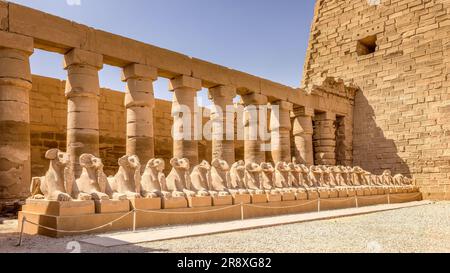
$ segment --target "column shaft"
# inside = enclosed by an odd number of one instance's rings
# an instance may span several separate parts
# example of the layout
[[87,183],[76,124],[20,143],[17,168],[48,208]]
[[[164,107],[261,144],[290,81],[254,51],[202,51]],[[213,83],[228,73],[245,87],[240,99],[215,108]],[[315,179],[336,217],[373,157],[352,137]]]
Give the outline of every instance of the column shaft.
[[67,142],[67,150],[71,158],[71,164],[77,177],[81,173],[81,169],[79,165],[79,158],[81,154],[88,153],[99,157],[99,126],[98,103],[100,93],[98,71],[103,67],[103,56],[94,53],[78,49],[74,49],[65,55],[65,68],[68,72],[68,79],[66,83],[66,96],[68,100]]
[[127,83],[127,92],[125,98],[125,106],[127,110],[127,136],[126,151],[127,155],[137,155],[142,163],[143,170],[147,162],[155,156],[154,147],[154,136],[153,113],[155,103],[153,85],[153,81],[157,79],[157,69],[139,64],[133,64],[124,68],[122,80]]
[[[233,113],[233,118],[227,119],[231,115],[228,110],[233,106],[233,100],[236,95],[236,90],[234,87],[224,86],[220,86],[209,89],[209,96],[213,103],[211,114],[211,120],[213,121],[212,132],[212,159],[218,159],[225,160],[231,166],[235,161],[234,133],[232,133],[230,129],[234,132],[234,112]],[[230,136],[234,138],[226,138]]]
[[336,165],[336,128],[335,124],[336,120],[336,115],[332,113],[323,113],[316,116],[315,120],[314,141],[315,155],[316,165]]
[[268,101],[266,96],[254,93],[252,93],[242,96],[242,100],[245,107],[244,112],[244,158],[246,163],[261,163],[266,161],[266,156],[265,151],[263,148],[265,142],[261,137],[259,127],[261,122],[267,122],[267,120],[263,120],[263,117],[260,112],[260,107],[267,104]]
[[293,108],[293,104],[288,102],[282,101],[277,101],[272,103],[272,107],[270,123],[271,135],[271,140],[272,158],[275,163],[280,162],[291,162],[291,148],[290,135],[292,127],[291,122],[290,114]]
[[29,187],[31,179],[31,161],[30,140],[29,93],[32,87],[29,61],[29,57],[33,52],[33,39],[18,35],[4,32],[0,32],[0,200],[11,199],[23,199],[29,196]]
[[198,147],[198,141],[196,138],[196,128],[195,123],[197,119],[199,110],[197,104],[197,92],[202,89],[201,81],[197,79],[183,75],[179,77],[172,79],[170,83],[170,89],[173,93],[172,115],[174,119],[173,132],[179,135],[174,137],[173,146],[173,156],[176,158],[188,158],[192,166],[199,164]]
[[314,160],[313,137],[313,121],[314,111],[315,110],[303,107],[298,108],[294,109],[293,114],[294,119],[293,122],[293,132],[295,147],[295,157],[299,162],[308,166],[314,165]]

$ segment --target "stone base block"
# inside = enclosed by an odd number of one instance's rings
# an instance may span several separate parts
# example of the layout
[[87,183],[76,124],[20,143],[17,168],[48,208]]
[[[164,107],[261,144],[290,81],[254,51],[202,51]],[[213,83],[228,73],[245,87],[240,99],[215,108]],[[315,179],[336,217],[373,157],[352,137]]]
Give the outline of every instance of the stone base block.
[[267,199],[269,203],[274,202],[281,202],[282,200],[282,195],[280,194],[267,194]]
[[378,193],[378,189],[374,187],[371,187],[370,189],[371,195],[380,195]]
[[423,200],[423,196],[422,193],[418,192],[420,193],[410,193],[392,194],[389,196],[390,204],[403,203],[418,201],[422,201]]
[[250,194],[237,194],[232,196],[233,198],[233,204],[250,204],[252,199]]
[[188,207],[188,203],[186,198],[184,197],[176,197],[172,198],[163,198],[162,201],[162,209],[171,209],[186,208]]
[[352,188],[348,188],[347,191],[348,198],[349,197],[353,197],[357,195],[357,194],[356,190]]
[[320,202],[320,209],[321,211],[330,210],[340,209],[349,208],[355,208],[356,206],[356,199],[353,197],[348,197],[346,198],[337,198],[321,199]]
[[379,195],[377,196],[359,196],[357,197],[358,201],[358,206],[360,207],[376,205],[384,204],[388,204],[388,196],[386,195]]
[[130,210],[130,202],[127,200],[95,200],[95,213],[99,214],[112,213],[120,213],[129,212]]
[[130,200],[131,208],[141,210],[160,210],[162,207],[162,202],[161,198],[140,198],[138,199],[134,199]]
[[378,187],[377,190],[377,195],[383,195],[388,193],[384,188]]
[[226,206],[233,205],[233,197],[230,195],[226,196],[217,196],[212,198],[212,202],[213,206]]
[[282,193],[282,201],[295,201],[296,199],[296,194],[291,192],[287,193]]
[[197,197],[189,197],[187,198],[188,202],[188,207],[192,208],[203,207],[211,207],[212,205],[212,197],[210,196],[205,196],[199,197],[195,196]]
[[307,190],[308,200],[317,200],[319,197],[319,193],[315,190]]
[[306,191],[298,191],[296,194],[296,200],[308,200],[308,195]]
[[366,187],[364,189],[363,187],[364,196],[371,196],[372,194],[372,192],[370,188]]
[[252,194],[251,197],[251,203],[253,204],[268,203],[266,194]]
[[256,218],[272,216],[291,214],[310,212],[318,212],[318,202],[312,202],[309,200],[296,200],[294,201],[287,201],[266,203],[256,205],[259,207],[244,206],[244,219]]
[[94,201],[73,201],[63,202],[42,200],[38,200],[28,199],[22,209],[24,211],[31,213],[47,215],[58,216],[73,216],[95,214],[96,207]]

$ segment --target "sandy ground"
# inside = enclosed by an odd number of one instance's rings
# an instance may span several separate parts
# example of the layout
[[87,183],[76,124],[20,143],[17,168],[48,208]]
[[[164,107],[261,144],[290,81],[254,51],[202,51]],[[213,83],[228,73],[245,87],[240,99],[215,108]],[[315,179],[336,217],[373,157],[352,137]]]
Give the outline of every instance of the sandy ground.
[[345,218],[288,225],[282,226],[199,237],[110,248],[105,248],[77,242],[76,241],[90,236],[83,236],[55,239],[38,236],[33,237],[25,236],[22,247],[15,247],[19,237],[16,232],[17,220],[0,220],[0,252],[69,252],[73,251],[90,252],[183,252],[193,253],[202,252],[210,253],[221,252],[277,252],[292,252],[296,253],[313,252],[386,252],[402,253],[419,252],[445,252],[450,253],[450,202],[440,202],[431,205]]

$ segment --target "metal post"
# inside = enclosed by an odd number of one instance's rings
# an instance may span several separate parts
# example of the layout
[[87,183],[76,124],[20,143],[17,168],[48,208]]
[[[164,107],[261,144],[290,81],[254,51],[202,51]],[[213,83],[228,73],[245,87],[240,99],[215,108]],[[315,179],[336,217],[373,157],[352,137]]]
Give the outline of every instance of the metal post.
[[133,213],[133,232],[136,232],[136,211],[134,208]]
[[241,220],[244,221],[244,205],[242,201],[241,204]]
[[390,206],[391,202],[390,197],[390,193],[389,191],[387,196],[388,198],[388,203]]
[[318,202],[318,213],[322,212],[321,211],[321,199],[319,195]]
[[355,200],[356,208],[359,208],[358,198],[356,192],[355,194]]
[[26,218],[24,215],[22,218],[21,229],[20,231],[18,244],[16,245],[17,247],[21,246],[22,242],[24,227],[24,226],[26,222]]

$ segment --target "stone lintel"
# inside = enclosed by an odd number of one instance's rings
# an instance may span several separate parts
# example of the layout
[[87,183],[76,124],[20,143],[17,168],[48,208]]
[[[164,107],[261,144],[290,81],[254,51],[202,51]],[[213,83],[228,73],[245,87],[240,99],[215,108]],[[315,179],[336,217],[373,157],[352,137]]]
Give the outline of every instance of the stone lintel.
[[83,50],[76,48],[75,48],[70,51],[64,56],[64,67],[66,70],[69,66],[74,65],[86,65],[91,66],[99,70],[103,68],[103,56],[99,54]]
[[135,63],[127,66],[123,68],[122,73],[122,81],[126,81],[129,79],[149,79],[153,81],[157,79],[158,77],[158,71],[156,68],[149,66]]
[[0,31],[0,48],[16,49],[24,52],[30,55],[34,52],[34,43],[33,38],[26,36],[21,35],[7,32],[3,31]]
[[293,104],[289,102],[280,100],[278,101],[272,102],[271,105],[275,105],[279,106],[280,110],[284,110],[291,111],[293,110]]
[[179,88],[190,88],[196,90],[201,90],[202,88],[202,80],[198,79],[184,75],[181,75],[170,80],[169,87],[169,91],[173,91]]
[[253,105],[266,105],[268,102],[268,97],[257,93],[250,93],[242,96],[241,96],[243,104],[246,106]]
[[336,119],[336,113],[327,111],[329,112],[325,112],[318,114],[316,114],[316,120],[323,121],[329,120],[330,121],[335,121]]
[[218,97],[224,97],[233,99],[237,95],[237,91],[235,87],[231,86],[220,85],[209,89],[208,94],[210,100],[213,100]]

